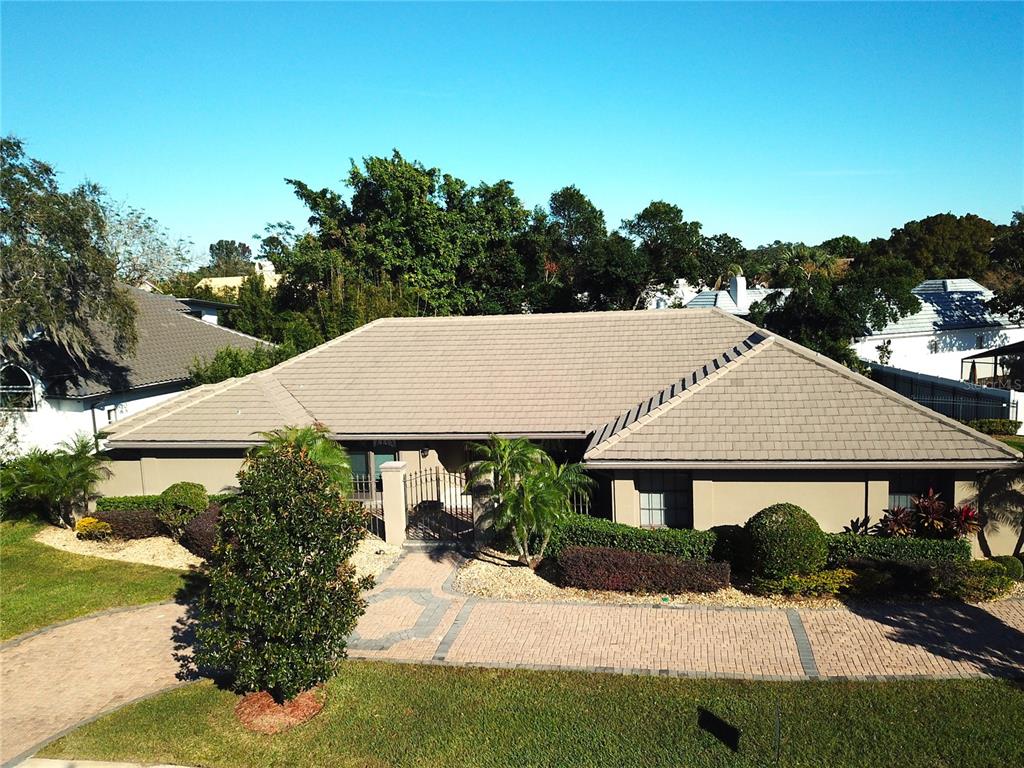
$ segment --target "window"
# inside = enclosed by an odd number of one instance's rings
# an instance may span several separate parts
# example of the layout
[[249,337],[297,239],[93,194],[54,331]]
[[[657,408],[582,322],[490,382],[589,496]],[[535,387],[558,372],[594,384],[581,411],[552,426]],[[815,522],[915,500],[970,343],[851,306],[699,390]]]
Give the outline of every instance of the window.
[[927,492],[930,488],[941,494],[941,498],[949,504],[953,499],[953,487],[951,476],[918,471],[904,471],[895,473],[889,479],[888,510],[897,507],[913,508],[912,497]]
[[666,527],[675,528],[693,528],[692,501],[692,481],[689,475],[684,473],[652,472],[644,472],[642,477],[637,478],[640,506],[640,526],[651,528]]
[[8,410],[30,411],[35,410],[35,389],[30,377],[24,369],[14,365],[5,365],[0,370],[0,408]]

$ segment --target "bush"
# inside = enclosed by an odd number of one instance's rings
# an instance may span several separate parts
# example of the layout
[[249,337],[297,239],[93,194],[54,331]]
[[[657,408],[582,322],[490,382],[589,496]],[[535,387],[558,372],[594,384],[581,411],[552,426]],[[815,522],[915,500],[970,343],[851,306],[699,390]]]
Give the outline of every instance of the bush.
[[735,525],[721,525],[710,528],[715,535],[715,541],[712,551],[712,560],[719,562],[729,562],[732,573],[749,573],[751,565],[751,548],[749,535],[743,526]]
[[778,594],[804,596],[817,596],[836,595],[849,589],[857,575],[853,570],[845,568],[831,569],[804,575],[792,575],[774,579],[755,578],[752,582],[752,591],[756,594]]
[[939,596],[971,602],[978,602],[994,599],[1007,593],[1013,587],[1013,580],[1007,575],[1003,564],[990,560],[977,560],[966,563],[938,563],[935,569],[936,581],[935,591]]
[[119,539],[130,540],[169,535],[167,529],[157,516],[156,511],[149,509],[139,509],[98,511],[93,516],[111,525],[112,536]]
[[1024,581],[1024,563],[1017,556],[996,556],[992,558],[993,561],[999,563],[1003,566],[1007,576],[1015,581]]
[[583,589],[605,590],[640,593],[653,593],[712,592],[729,585],[729,564],[683,560],[671,555],[654,554],[602,547],[587,547],[571,546],[563,549],[557,559],[563,585]]
[[346,653],[346,641],[364,607],[349,559],[366,530],[361,503],[342,499],[342,481],[335,469],[341,448],[313,428],[264,434],[267,443],[250,453],[239,475],[240,494],[221,510],[217,554],[210,568],[210,587],[201,599],[195,653],[199,668],[224,671],[239,691],[269,691],[279,701],[287,700],[332,676]]
[[978,431],[988,435],[1009,436],[1016,435],[1021,426],[1021,422],[1016,420],[1006,419],[981,419],[966,422],[968,426]]
[[217,541],[218,527],[221,509],[218,504],[210,504],[207,509],[188,522],[185,526],[179,543],[191,553],[205,560],[210,560]]
[[926,539],[914,537],[887,537],[842,533],[840,534],[825,534],[828,552],[828,565],[833,566],[843,565],[854,559],[862,559],[906,561],[922,560],[953,561],[967,562],[971,559],[970,543],[965,539]]
[[[139,495],[99,497],[96,501],[96,511],[101,512],[118,512],[140,510],[157,511],[160,505],[161,494],[154,495]],[[230,493],[220,493],[218,494],[209,494],[208,499],[210,503],[222,504],[236,494]]]
[[179,538],[184,529],[185,525],[205,510],[210,502],[204,486],[198,483],[190,482],[179,482],[170,486],[161,493],[157,514],[175,539]]
[[716,537],[713,531],[698,531],[690,529],[642,529],[586,515],[574,514],[568,516],[555,527],[546,551],[549,556],[557,557],[562,550],[568,547],[602,547],[641,552],[670,555],[686,560],[710,561]]
[[107,522],[91,517],[82,517],[75,525],[75,531],[77,538],[87,540],[102,540],[110,537],[112,533],[111,525]]
[[797,575],[810,575],[822,569],[826,565],[828,551],[825,536],[817,522],[812,516],[798,506],[786,503],[780,503],[765,508],[752,517],[746,524],[746,530],[750,538],[752,570],[755,576],[764,579],[776,579]]
[[910,560],[894,560],[864,558],[848,560],[847,567],[856,574],[849,591],[855,594],[867,596],[896,596],[925,597],[931,595],[936,589],[936,569],[938,565],[936,561],[924,559]]

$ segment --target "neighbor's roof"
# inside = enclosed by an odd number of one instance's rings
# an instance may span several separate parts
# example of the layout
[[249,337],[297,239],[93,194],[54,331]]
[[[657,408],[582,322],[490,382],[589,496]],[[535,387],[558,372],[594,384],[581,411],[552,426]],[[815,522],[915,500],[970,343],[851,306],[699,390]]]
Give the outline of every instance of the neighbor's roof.
[[986,307],[986,302],[994,296],[993,292],[971,279],[925,280],[912,291],[922,304],[919,311],[888,324],[884,329],[872,332],[871,336],[885,336],[897,334],[929,334],[940,331],[1013,326],[1012,321],[1004,315],[993,312]]
[[997,357],[1005,355],[1010,356],[1024,355],[1024,341],[1020,341],[1013,343],[982,351],[963,358],[965,360],[970,360],[993,357]]
[[780,292],[785,297],[791,292],[791,288],[774,288],[748,287],[745,289],[747,300],[746,305],[741,307],[737,305],[728,289],[715,290],[711,289],[703,290],[684,304],[687,309],[716,307],[732,314],[739,315],[747,314],[751,305],[776,292]]
[[196,359],[207,360],[224,347],[251,348],[268,343],[250,336],[205,322],[188,314],[189,308],[173,297],[152,293],[136,288],[127,288],[137,307],[136,324],[138,340],[134,355],[128,356],[116,352],[112,330],[103,323],[95,322],[90,329],[99,342],[99,352],[84,366],[76,364],[49,344],[42,342],[30,345],[28,355],[46,386],[48,394],[58,397],[83,398],[162,384],[181,383],[189,378],[189,370]]
[[822,357],[717,309],[435,318],[391,318],[378,320],[266,371],[190,391],[113,426],[110,447],[190,445],[229,446],[257,443],[259,432],[287,425],[322,423],[336,439],[466,439],[498,434],[582,439],[596,433],[587,460],[703,462],[872,461],[952,461],[1005,463],[1017,456],[1001,444],[906,399]]

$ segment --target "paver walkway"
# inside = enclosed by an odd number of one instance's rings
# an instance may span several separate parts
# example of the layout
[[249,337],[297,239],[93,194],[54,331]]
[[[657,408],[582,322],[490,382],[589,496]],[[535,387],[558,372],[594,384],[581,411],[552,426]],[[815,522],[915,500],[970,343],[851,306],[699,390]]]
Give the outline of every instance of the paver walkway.
[[[407,550],[381,578],[350,641],[351,657],[478,666],[589,669],[661,675],[769,679],[1003,676],[1024,676],[1024,600],[1008,600],[982,607],[957,604],[891,604],[851,610],[755,609],[649,605],[623,606],[564,603],[525,603],[482,599],[454,593],[450,586],[461,557],[450,551]],[[0,763],[25,754],[69,727],[122,704],[179,683],[183,661],[174,647],[182,640],[184,607],[165,603],[78,620],[0,647]]]

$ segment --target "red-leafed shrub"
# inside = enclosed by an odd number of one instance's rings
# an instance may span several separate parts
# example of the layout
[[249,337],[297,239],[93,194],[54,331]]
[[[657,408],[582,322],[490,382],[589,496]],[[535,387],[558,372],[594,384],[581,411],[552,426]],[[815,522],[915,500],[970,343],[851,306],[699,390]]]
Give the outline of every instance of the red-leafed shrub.
[[179,543],[193,554],[206,560],[210,559],[217,541],[220,506],[216,504],[210,504],[205,510],[186,524]]
[[138,508],[119,510],[98,510],[93,516],[97,519],[108,523],[111,528],[111,536],[118,539],[129,540],[140,539],[158,536],[168,536],[168,530],[161,521],[154,510]]
[[729,585],[730,573],[729,563],[683,560],[670,555],[662,555],[600,547],[567,547],[557,556],[562,585],[576,588],[641,593],[714,592]]

